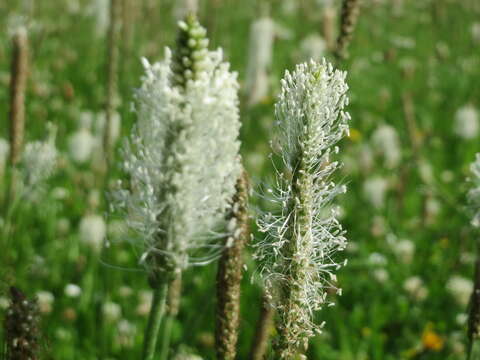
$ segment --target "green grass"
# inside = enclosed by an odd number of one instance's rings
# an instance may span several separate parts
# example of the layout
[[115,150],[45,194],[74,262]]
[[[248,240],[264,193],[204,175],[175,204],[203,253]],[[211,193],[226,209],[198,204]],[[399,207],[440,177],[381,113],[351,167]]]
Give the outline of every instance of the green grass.
[[[479,150],[478,139],[462,140],[452,133],[455,110],[469,102],[480,109],[480,53],[471,36],[471,24],[480,21],[480,9],[475,0],[458,2],[445,0],[404,0],[404,12],[394,15],[388,1],[365,1],[350,49],[350,58],[339,66],[349,71],[351,126],[359,136],[344,139],[341,145],[342,156],[359,165],[359,145],[370,143],[370,136],[381,122],[392,125],[398,132],[402,148],[402,160],[396,169],[386,169],[378,156],[369,172],[345,167],[339,179],[348,184],[349,191],[338,199],[346,215],[342,221],[355,248],[339,256],[349,258],[349,264],[339,272],[338,280],[344,295],[336,299],[337,306],[324,309],[317,314],[318,321],[326,321],[324,333],[311,341],[308,358],[327,360],[464,359],[465,327],[456,319],[467,310],[445,287],[452,275],[472,278],[474,250],[478,235],[471,227],[466,199],[468,167]],[[147,279],[136,263],[136,253],[126,243],[117,243],[97,254],[79,241],[78,224],[87,212],[105,213],[105,202],[95,208],[87,200],[94,189],[103,192],[102,183],[88,165],[78,166],[68,162],[66,138],[74,130],[81,111],[100,112],[105,101],[105,40],[94,36],[94,19],[84,11],[90,1],[79,1],[80,13],[68,13],[66,1],[38,1],[32,15],[35,25],[30,35],[31,51],[31,73],[27,96],[27,140],[44,138],[47,121],[55,123],[59,129],[57,144],[65,160],[45,187],[45,195],[40,202],[22,202],[14,214],[12,237],[1,239],[0,296],[7,291],[7,284],[14,283],[32,296],[39,290],[51,292],[55,298],[51,312],[43,315],[42,326],[46,358],[71,359],[139,359],[146,317],[138,314],[139,292],[148,290]],[[272,93],[264,102],[250,109],[242,108],[242,152],[255,186],[272,178],[272,168],[268,159],[270,137],[274,128],[273,103],[283,71],[294,67],[300,40],[321,28],[319,7],[307,0],[295,13],[284,13],[280,0],[274,3],[272,18],[292,33],[289,39],[276,39],[271,71]],[[119,79],[121,98],[122,134],[127,135],[135,117],[129,110],[133,88],[139,86],[141,71],[140,56],[146,56],[152,61],[163,58],[163,46],[174,46],[176,27],[171,12],[171,1],[157,1],[149,12],[144,3],[134,26],[134,41],[129,53],[122,52]],[[214,330],[216,264],[186,271],[179,317],[173,327],[172,350],[185,345],[206,359],[214,358],[213,336]],[[249,26],[257,13],[254,1],[233,2],[220,0],[215,19],[206,1],[201,2],[200,17],[205,25],[216,24],[211,35],[213,46],[221,46],[243,83],[247,59]],[[239,359],[246,359],[260,309],[261,290],[255,276],[256,265],[246,253],[247,268],[243,284]],[[0,32],[0,112],[6,120],[8,112],[8,76],[11,51],[7,31]],[[366,199],[362,190],[365,180],[375,175],[388,178],[389,185],[384,208],[376,210]],[[102,303],[112,301],[121,305],[122,315],[137,330],[123,346],[118,337],[118,320],[108,322],[102,315]],[[402,103],[403,93],[409,93],[413,99],[415,119],[423,143],[417,152],[412,149]],[[413,260],[408,263],[401,262],[386,239],[388,234],[411,240],[416,245]],[[404,290],[404,281],[411,276],[420,276],[429,292],[425,300],[416,300]],[[11,15],[20,13],[23,1],[0,3],[0,27],[4,29]],[[440,204],[440,212],[430,221],[423,221],[424,201],[427,195]],[[442,338],[439,350],[422,350],[422,335],[427,331]],[[432,168],[434,183],[424,183],[418,172],[417,158],[427,162]],[[78,298],[65,297],[64,288],[67,283],[79,284],[83,291]],[[374,271],[383,267],[390,277],[383,283],[375,280]],[[415,65],[413,76],[404,77],[401,66],[407,61]],[[385,256],[386,265],[371,265],[372,252]],[[60,186],[69,192],[65,199],[54,199],[52,191]],[[385,232],[375,233],[371,228],[380,218],[385,223]],[[8,122],[1,121],[0,136],[7,139]],[[251,161],[253,153],[260,157],[260,165]],[[65,88],[72,86],[75,94],[69,97]],[[399,201],[399,189],[404,186],[403,201]],[[414,47],[400,46],[406,38]],[[132,290],[129,296],[122,295],[126,286]],[[59,229],[67,221],[70,229]],[[256,198],[251,207],[261,206]],[[41,86],[48,88],[46,94],[39,90]],[[117,169],[112,178],[122,176]]]

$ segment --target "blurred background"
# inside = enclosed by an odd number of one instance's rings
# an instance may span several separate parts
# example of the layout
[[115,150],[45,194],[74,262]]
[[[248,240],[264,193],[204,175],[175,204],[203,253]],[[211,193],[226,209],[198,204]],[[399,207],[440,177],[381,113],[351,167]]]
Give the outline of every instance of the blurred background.
[[[348,192],[336,201],[351,244],[339,257],[348,259],[348,265],[337,274],[343,296],[330,295],[336,304],[317,313],[318,322],[326,321],[323,333],[312,339],[307,358],[327,360],[465,359],[467,309],[472,287],[478,232],[471,226],[472,211],[467,202],[471,164],[479,150],[480,64],[480,1],[474,0],[361,0],[358,20],[344,59],[337,60],[333,55],[340,27],[341,0],[276,0],[266,1],[199,0],[198,15],[210,38],[210,48],[222,47],[241,84],[242,156],[254,190],[271,181],[273,174],[269,153],[275,126],[273,107],[284,71],[302,60],[327,58],[348,73],[351,122],[350,136],[342,140],[339,158],[345,163],[337,180],[348,185]],[[57,127],[56,146],[60,155],[56,169],[39,190],[11,212],[1,214],[2,246],[0,257],[0,314],[8,306],[8,285],[15,284],[30,296],[37,296],[41,314],[42,346],[46,359],[138,359],[152,292],[129,244],[122,241],[122,220],[108,217],[101,149],[108,89],[110,0],[9,0],[0,2],[0,121],[0,175],[7,165],[10,65],[12,56],[11,31],[20,23],[28,28],[29,72],[26,91],[25,142],[46,139],[49,122]],[[192,1],[156,0],[116,0],[118,7],[116,93],[109,106],[113,110],[111,136],[117,150],[136,119],[131,110],[134,88],[140,86],[141,56],[152,62],[162,59],[165,46],[174,47],[178,21],[192,5]],[[214,331],[216,263],[184,273],[183,295],[172,338],[172,357],[194,359],[181,354],[194,354],[206,359],[214,358]],[[247,359],[261,309],[262,292],[248,248],[242,291],[242,312],[238,359]],[[109,184],[122,176],[118,151],[113,152]],[[252,209],[263,207],[257,196],[252,196]],[[256,240],[261,238],[252,219],[252,227]]]

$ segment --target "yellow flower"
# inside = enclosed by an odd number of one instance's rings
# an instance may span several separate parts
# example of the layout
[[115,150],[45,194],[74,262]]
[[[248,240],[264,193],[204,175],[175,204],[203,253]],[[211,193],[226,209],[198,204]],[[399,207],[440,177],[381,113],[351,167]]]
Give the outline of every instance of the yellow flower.
[[422,343],[424,348],[428,350],[436,351],[437,352],[441,350],[442,350],[444,344],[444,340],[428,326],[427,326],[422,335]]

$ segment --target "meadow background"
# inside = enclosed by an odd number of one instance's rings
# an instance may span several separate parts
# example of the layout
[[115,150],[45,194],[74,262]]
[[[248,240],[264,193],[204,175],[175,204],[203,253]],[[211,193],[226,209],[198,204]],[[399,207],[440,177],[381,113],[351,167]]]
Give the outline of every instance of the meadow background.
[[[472,215],[467,202],[469,167],[479,149],[480,67],[480,3],[476,0],[364,0],[347,58],[337,65],[348,72],[350,91],[351,136],[342,140],[340,156],[345,164],[338,179],[348,185],[348,193],[337,198],[351,245],[340,256],[348,259],[348,265],[337,274],[343,296],[331,295],[337,305],[318,312],[318,321],[327,321],[323,333],[312,340],[307,358],[327,360],[465,359],[467,307],[472,285],[475,250],[479,235],[470,224]],[[0,2],[0,122],[0,138],[8,139],[8,108],[11,44],[8,30],[20,15],[29,21],[30,69],[26,100],[26,141],[45,139],[48,121],[58,126],[56,144],[61,154],[57,169],[38,195],[20,203],[12,214],[1,213],[0,225],[13,224],[8,232],[3,230],[0,248],[0,315],[8,304],[7,287],[13,283],[31,296],[38,296],[42,318],[42,347],[46,359],[139,359],[151,292],[133,250],[122,238],[122,221],[107,215],[106,186],[122,176],[118,160],[107,180],[101,172],[95,148],[85,161],[78,161],[73,136],[85,130],[98,142],[106,97],[106,33],[108,26],[108,0],[15,1],[9,0]],[[272,179],[269,142],[275,126],[273,106],[284,70],[311,56],[335,59],[322,41],[325,6],[333,7],[339,16],[340,1],[272,1],[270,15],[276,26],[272,61],[268,68],[269,93],[257,104],[247,107],[248,90],[242,87],[242,154],[254,191]],[[130,30],[121,32],[117,109],[120,122],[118,146],[136,119],[130,109],[134,88],[140,85],[142,55],[152,62],[163,58],[163,47],[176,44],[176,1],[123,1],[132,7],[125,14]],[[185,272],[180,312],[173,328],[172,358],[183,352],[214,359],[215,264]],[[212,49],[221,46],[244,86],[248,59],[251,24],[259,18],[263,5],[251,0],[200,0],[199,19],[207,27]],[[242,311],[238,359],[247,359],[261,307],[261,286],[255,275],[256,267],[248,248],[242,291]],[[252,218],[262,202],[252,195]],[[252,219],[252,228],[256,239],[262,239]],[[102,231],[107,234],[106,246],[101,246]],[[5,160],[0,156],[2,179]]]

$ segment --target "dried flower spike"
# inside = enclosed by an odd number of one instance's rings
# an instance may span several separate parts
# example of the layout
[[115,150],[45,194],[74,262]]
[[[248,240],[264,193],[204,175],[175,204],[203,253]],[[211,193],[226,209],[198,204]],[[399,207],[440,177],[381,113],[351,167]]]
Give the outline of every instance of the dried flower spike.
[[337,41],[337,47],[335,52],[336,58],[343,58],[347,57],[347,48],[352,38],[358,18],[359,13],[360,9],[360,0],[343,0],[340,23],[340,32]]
[[217,312],[216,335],[216,343],[217,359],[222,360],[234,360],[236,356],[236,348],[238,337],[238,332],[240,312],[240,288],[244,263],[243,258],[243,250],[249,238],[248,215],[248,182],[245,170],[237,182],[236,189],[236,193],[233,198],[231,210],[228,216],[229,235],[226,239],[226,245],[219,262],[217,276]]
[[27,31],[25,27],[17,27],[13,33],[12,41],[13,49],[11,68],[10,99],[10,163],[15,166],[20,159],[23,143],[25,123],[25,93],[28,71],[28,42]]
[[28,300],[24,294],[17,288],[11,286],[10,291],[11,301],[6,313],[5,324],[6,352],[6,360],[16,360],[27,359],[34,360],[38,359],[38,343],[39,339],[38,322],[38,307],[36,301]]
[[280,210],[278,215],[266,213],[258,223],[260,230],[266,233],[265,239],[256,245],[256,257],[264,263],[262,271],[268,291],[273,298],[279,313],[277,328],[279,336],[276,346],[276,359],[291,359],[307,347],[308,339],[321,329],[314,324],[312,318],[314,311],[319,310],[327,301],[327,290],[336,289],[334,272],[342,265],[335,262],[334,253],[345,249],[346,243],[345,232],[337,220],[335,211],[328,208],[336,194],[345,192],[346,188],[333,183],[330,178],[340,164],[330,158],[339,151],[335,145],[348,131],[349,114],[343,111],[348,102],[346,95],[348,87],[345,81],[346,73],[334,69],[324,60],[321,64],[313,62],[298,65],[292,74],[287,71],[283,80],[281,93],[275,108],[280,134],[279,144],[281,156],[286,167],[286,173],[277,175],[278,189],[270,191]]

